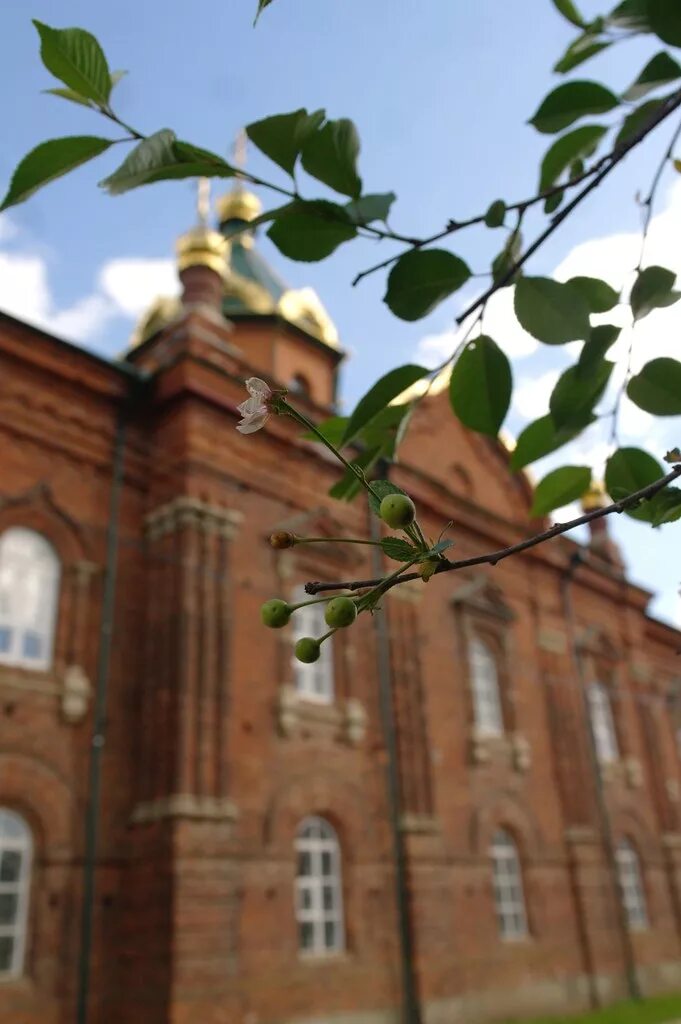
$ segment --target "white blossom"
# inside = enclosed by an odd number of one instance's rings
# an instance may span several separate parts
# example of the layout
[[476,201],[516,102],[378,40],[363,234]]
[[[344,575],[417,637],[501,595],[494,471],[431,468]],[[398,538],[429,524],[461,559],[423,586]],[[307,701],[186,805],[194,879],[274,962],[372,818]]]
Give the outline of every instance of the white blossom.
[[273,394],[267,383],[258,378],[253,377],[246,380],[245,385],[250,397],[237,407],[242,418],[236,429],[243,434],[253,433],[263,427],[270,414],[269,401]]

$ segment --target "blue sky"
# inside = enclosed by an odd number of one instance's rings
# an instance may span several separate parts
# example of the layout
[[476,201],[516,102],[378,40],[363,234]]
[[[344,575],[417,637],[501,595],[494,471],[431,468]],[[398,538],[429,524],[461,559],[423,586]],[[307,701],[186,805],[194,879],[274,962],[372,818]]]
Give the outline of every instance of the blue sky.
[[[89,112],[40,93],[54,84],[40,62],[32,16],[58,26],[79,25],[96,33],[113,67],[130,70],[115,92],[120,115],[146,132],[170,125],[184,137],[227,154],[239,127],[265,115],[304,106],[355,119],[362,139],[361,169],[367,191],[396,191],[393,226],[404,233],[431,233],[451,218],[479,213],[496,197],[516,200],[536,191],[538,162],[550,142],[525,123],[555,81],[549,69],[572,37],[572,28],[558,16],[549,0],[430,0],[429,4],[412,0],[275,0],[252,29],[254,0],[204,0],[200,5],[120,0],[114,5],[92,4],[89,0],[4,0],[0,17],[0,80],[6,100],[1,116],[0,187],[4,187],[18,159],[40,140],[64,134],[108,134],[107,125]],[[58,182],[0,220],[0,306],[111,356],[125,348],[137,311],[172,281],[172,249],[177,235],[194,221],[194,193],[188,183],[168,183],[111,200],[95,185],[113,166],[114,154]],[[323,264],[292,264],[261,238],[261,249],[292,286],[313,285],[328,309],[350,354],[341,389],[348,405],[381,373],[398,363],[447,351],[452,321],[473,289],[443,305],[425,321],[410,325],[395,319],[381,301],[386,279],[380,273],[351,288],[353,274],[393,251],[385,244],[353,242]],[[666,140],[664,127],[644,151],[629,158],[600,193],[560,230],[529,266],[529,272],[600,273],[619,287],[634,257],[641,216],[633,196],[647,185]],[[531,344],[513,323],[507,298],[491,309],[485,327],[514,358],[518,398],[507,423],[513,432],[547,408],[549,385],[570,354]],[[624,545],[633,578],[661,594],[654,611],[681,622],[677,593],[681,570],[671,557],[679,525],[655,532],[619,518],[612,526]],[[681,192],[669,177],[662,190],[650,257],[680,269]],[[579,77],[597,77],[621,91],[652,52],[650,43],[634,40],[588,63]],[[656,453],[681,440],[679,419],[666,421],[663,429],[630,411],[620,429],[623,444],[649,442]],[[485,270],[502,241],[502,233],[479,232],[457,237],[456,248],[475,270]],[[681,316],[669,313],[651,324],[636,344],[646,350],[679,335]],[[593,435],[571,457],[571,461],[603,461],[604,439]],[[276,179],[277,170],[251,151],[248,169]],[[600,13],[604,3],[581,0],[586,14]],[[598,240],[581,252],[575,248],[590,239]]]

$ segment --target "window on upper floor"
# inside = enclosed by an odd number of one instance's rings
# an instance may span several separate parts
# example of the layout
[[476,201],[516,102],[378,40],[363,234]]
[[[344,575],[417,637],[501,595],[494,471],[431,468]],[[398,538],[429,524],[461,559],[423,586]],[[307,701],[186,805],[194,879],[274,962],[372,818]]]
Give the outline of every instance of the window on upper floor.
[[592,733],[598,761],[602,764],[608,764],[618,760],[619,750],[610,694],[607,686],[599,682],[594,682],[588,685],[587,693]]
[[622,898],[629,928],[633,930],[645,929],[648,924],[648,917],[639,856],[632,842],[626,837],[621,839],[617,846],[616,859]]
[[324,955],[342,950],[344,946],[344,930],[340,847],[335,829],[328,821],[320,817],[308,817],[302,821],[298,829],[295,842],[297,862],[295,903],[300,952],[306,955]]
[[511,835],[505,829],[498,829],[493,836],[490,852],[492,863],[494,898],[500,937],[505,940],[515,940],[525,938],[528,933],[527,918],[521,867],[516,845]]
[[469,659],[474,721],[477,732],[483,736],[502,736],[504,728],[497,661],[491,648],[475,635],[469,643]]
[[311,392],[309,380],[302,374],[298,373],[292,377],[288,384],[288,389],[291,394],[310,398]]
[[31,833],[24,819],[13,811],[0,807],[0,978],[21,975],[24,965],[32,847]]
[[[334,699],[334,683],[332,637],[322,643],[319,660],[310,664],[300,663],[294,656],[292,660],[296,690],[301,697],[315,702],[330,704]],[[294,632],[294,643],[304,636],[319,638],[329,630],[324,617],[325,604],[320,603],[305,606],[296,611],[291,618]],[[292,604],[311,599],[302,586],[295,589],[292,599]]]
[[0,664],[8,664],[35,669],[46,669],[51,665],[57,613],[60,567],[57,555],[50,543],[39,533],[23,527],[12,527],[0,535]]

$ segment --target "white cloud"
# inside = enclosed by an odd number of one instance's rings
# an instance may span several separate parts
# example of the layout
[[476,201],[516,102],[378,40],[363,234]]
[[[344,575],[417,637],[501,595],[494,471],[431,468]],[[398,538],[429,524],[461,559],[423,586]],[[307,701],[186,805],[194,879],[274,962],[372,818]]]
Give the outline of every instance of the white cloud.
[[538,376],[528,376],[520,379],[513,392],[513,407],[523,419],[530,421],[545,415],[549,410],[549,397],[560,375],[560,370],[550,370]]
[[2,214],[0,217],[0,241],[4,242],[16,236],[17,232],[17,228],[9,218],[7,214]]
[[146,310],[154,299],[161,294],[175,296],[180,292],[175,263],[169,259],[130,258],[110,259],[102,268],[98,276],[98,284],[104,293],[114,304],[119,312],[130,318],[137,318]]
[[45,264],[41,257],[25,255],[17,255],[0,252],[0,308],[19,319],[27,319],[43,327],[51,305],[51,300],[47,280],[47,273]]

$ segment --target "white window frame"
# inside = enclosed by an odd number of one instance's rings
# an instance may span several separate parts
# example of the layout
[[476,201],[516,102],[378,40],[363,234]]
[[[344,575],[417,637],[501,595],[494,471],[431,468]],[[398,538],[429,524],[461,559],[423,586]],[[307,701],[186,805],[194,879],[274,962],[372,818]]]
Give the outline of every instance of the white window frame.
[[27,823],[19,814],[5,807],[0,807],[0,867],[5,853],[19,853],[20,865],[18,877],[15,881],[3,881],[0,874],[0,896],[7,895],[16,897],[16,907],[14,919],[11,923],[0,923],[0,939],[9,937],[13,942],[12,954],[8,970],[0,969],[0,979],[21,976],[24,971],[27,931],[27,926],[33,846],[31,832]]
[[621,892],[629,929],[633,931],[645,930],[648,926],[649,922],[646,897],[643,884],[640,859],[634,844],[625,836],[618,843],[616,853],[616,860]]
[[505,941],[521,941],[528,938],[529,933],[521,865],[516,844],[510,834],[504,829],[497,829],[492,839],[490,854],[492,862],[492,875],[495,909],[500,937]]
[[[34,670],[47,670],[52,663],[57,614],[61,566],[54,548],[43,535],[29,528],[14,525],[0,534],[0,630],[9,632],[9,645],[7,650],[0,650],[0,663]],[[39,638],[41,650],[37,657],[26,653],[26,640],[30,633]],[[28,622],[26,608],[22,608],[21,593],[23,589],[25,602],[29,599],[34,605],[32,622]],[[32,555],[11,550],[16,541],[25,546],[33,545]],[[33,588],[35,594],[26,596],[28,587]]]
[[[322,704],[332,704],[334,699],[333,640],[330,636],[321,646],[319,660],[310,664],[302,663],[293,656],[292,661],[296,693],[305,700]],[[291,618],[293,629],[293,642],[307,636],[318,638],[330,630],[324,618],[325,604],[320,602],[303,607],[294,612]],[[297,586],[293,592],[292,603],[310,600],[310,596],[306,594],[303,586]]]
[[[345,942],[341,860],[341,851],[336,831],[326,819],[314,815],[304,819],[298,827],[295,843],[297,861],[295,889],[295,912],[299,938],[298,945],[300,955],[304,957],[322,957],[340,953],[345,949]],[[303,945],[302,932],[304,926],[311,929],[311,945]],[[328,939],[326,925],[333,925],[333,942]]]
[[591,728],[598,761],[602,765],[611,764],[619,760],[619,747],[610,694],[607,686],[601,682],[593,681],[588,686],[587,691]]
[[469,665],[475,728],[478,735],[485,737],[498,737],[504,735],[504,725],[497,660],[490,646],[474,634],[470,639],[468,647]]

